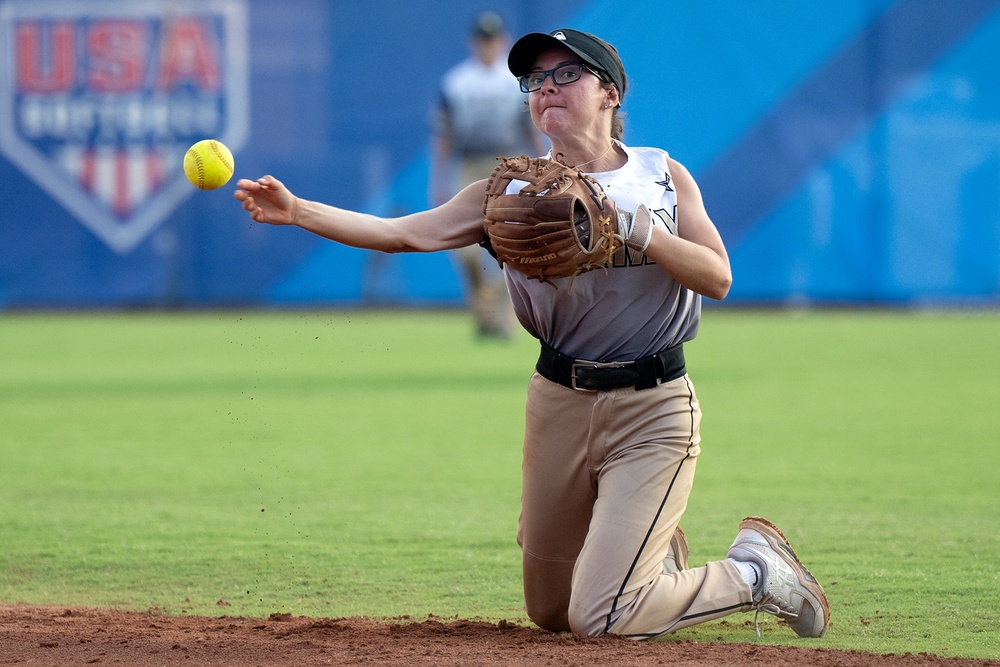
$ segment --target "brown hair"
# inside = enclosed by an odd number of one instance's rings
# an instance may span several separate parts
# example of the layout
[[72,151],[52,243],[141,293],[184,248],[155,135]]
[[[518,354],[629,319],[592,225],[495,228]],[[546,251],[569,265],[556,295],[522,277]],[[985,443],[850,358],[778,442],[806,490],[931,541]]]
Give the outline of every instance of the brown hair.
[[621,141],[623,140],[624,124],[624,114],[620,112],[618,108],[614,108],[612,117],[611,138]]

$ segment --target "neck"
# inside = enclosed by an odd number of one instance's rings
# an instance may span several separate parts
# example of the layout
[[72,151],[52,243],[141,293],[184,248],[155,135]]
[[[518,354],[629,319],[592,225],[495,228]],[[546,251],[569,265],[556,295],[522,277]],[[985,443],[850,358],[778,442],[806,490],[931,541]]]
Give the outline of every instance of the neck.
[[619,153],[615,148],[615,142],[608,137],[605,143],[596,148],[560,151],[553,146],[552,154],[555,159],[565,164],[587,172],[594,172],[609,171],[622,165]]

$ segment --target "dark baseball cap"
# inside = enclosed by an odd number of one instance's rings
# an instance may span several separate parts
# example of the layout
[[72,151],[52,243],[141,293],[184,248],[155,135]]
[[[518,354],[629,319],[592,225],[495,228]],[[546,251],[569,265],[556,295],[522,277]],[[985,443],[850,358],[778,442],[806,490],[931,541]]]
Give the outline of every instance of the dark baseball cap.
[[472,34],[478,37],[489,39],[503,35],[505,31],[504,23],[501,17],[497,14],[493,12],[484,12],[478,16],[472,27]]
[[554,48],[567,48],[592,67],[608,75],[618,88],[620,99],[624,98],[626,83],[624,68],[616,49],[608,43],[592,34],[570,29],[560,29],[547,33],[530,33],[517,40],[511,49],[508,58],[508,68],[517,77],[529,74],[538,56],[545,51]]

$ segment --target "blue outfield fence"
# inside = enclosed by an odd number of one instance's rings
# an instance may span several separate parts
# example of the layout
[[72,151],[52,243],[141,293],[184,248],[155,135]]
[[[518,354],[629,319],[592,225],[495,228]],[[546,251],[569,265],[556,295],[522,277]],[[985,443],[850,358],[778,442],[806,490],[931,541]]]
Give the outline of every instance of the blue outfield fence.
[[197,192],[184,178],[180,164],[186,147],[204,137],[220,138],[234,151],[238,177],[277,176],[301,196],[385,216],[426,208],[430,113],[442,73],[466,54],[467,29],[475,15],[488,8],[503,15],[513,35],[567,26],[599,33],[619,48],[629,76],[625,142],[664,147],[693,172],[730,252],[735,275],[729,303],[983,304],[1000,303],[1000,48],[1000,0],[844,0],[834,3],[704,1],[524,0],[496,4],[466,0],[402,3],[384,0],[178,0],[168,8],[158,0],[0,0],[0,174],[6,187],[0,205],[0,309],[259,306],[462,305],[465,294],[450,254],[386,255],[346,248],[300,231],[252,224],[232,198],[233,183],[217,191]]

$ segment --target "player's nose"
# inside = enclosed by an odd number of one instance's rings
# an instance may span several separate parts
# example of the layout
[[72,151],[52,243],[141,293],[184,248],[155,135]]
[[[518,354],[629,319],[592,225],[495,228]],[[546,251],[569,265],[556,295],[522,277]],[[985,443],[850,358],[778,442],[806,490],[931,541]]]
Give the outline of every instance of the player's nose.
[[554,73],[546,73],[546,75],[539,90],[550,94],[558,91],[558,87],[555,82],[554,77]]

